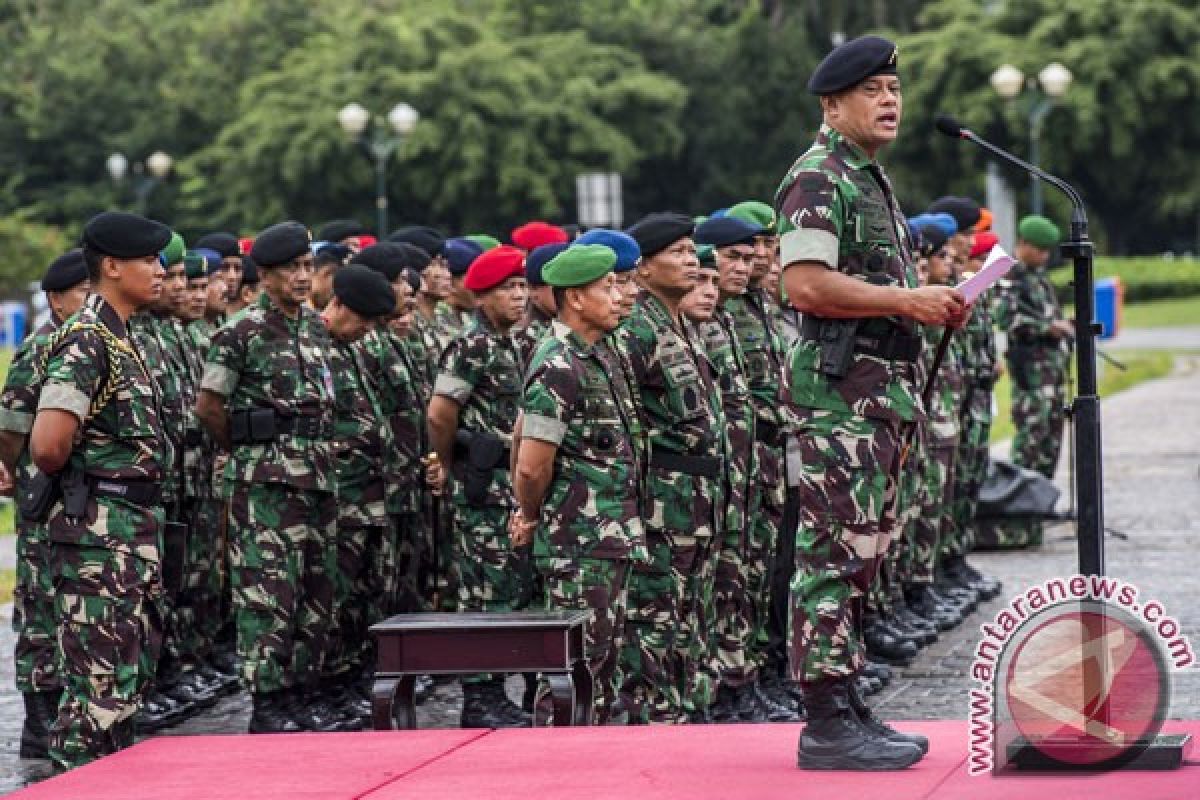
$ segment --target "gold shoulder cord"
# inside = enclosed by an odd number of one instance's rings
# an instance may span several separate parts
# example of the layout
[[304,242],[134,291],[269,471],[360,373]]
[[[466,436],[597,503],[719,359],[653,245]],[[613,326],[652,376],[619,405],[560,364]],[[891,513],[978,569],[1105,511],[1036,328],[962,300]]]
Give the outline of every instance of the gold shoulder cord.
[[[81,322],[70,326],[65,326],[57,331],[49,347],[45,349],[40,369],[44,375],[50,357],[67,337],[76,332],[93,331],[99,334],[105,345],[105,356],[108,364],[107,379],[93,399],[84,423],[85,425],[98,415],[120,388],[122,375],[119,370],[121,353],[131,354],[137,364],[142,365],[132,347],[126,342],[118,338],[104,324],[86,323]],[[114,366],[119,368],[114,372]]]

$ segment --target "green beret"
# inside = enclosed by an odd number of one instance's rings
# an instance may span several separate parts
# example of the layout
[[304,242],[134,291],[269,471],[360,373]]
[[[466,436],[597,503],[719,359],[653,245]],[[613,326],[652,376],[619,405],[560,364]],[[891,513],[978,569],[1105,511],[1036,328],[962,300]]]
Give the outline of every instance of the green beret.
[[717,270],[716,254],[716,250],[714,246],[709,244],[703,244],[698,246],[696,251],[699,264],[702,269]]
[[1053,222],[1043,216],[1031,215],[1022,219],[1018,227],[1018,235],[1020,239],[1038,248],[1048,250],[1058,245],[1061,238],[1060,230]]
[[171,238],[167,245],[160,253],[160,259],[164,267],[170,267],[181,262],[183,260],[186,249],[185,242],[179,233],[172,233]]
[[613,270],[617,260],[616,252],[607,246],[598,245],[573,245],[568,247],[545,264],[542,270],[542,278],[547,285],[562,288],[583,286],[602,278]]
[[486,234],[471,234],[459,238],[461,238],[469,240],[477,244],[485,251],[492,249],[496,247],[500,246],[501,242],[494,237]]
[[777,225],[777,216],[773,207],[761,201],[750,200],[741,202],[733,206],[728,210],[727,215],[763,228],[769,233],[774,233]]

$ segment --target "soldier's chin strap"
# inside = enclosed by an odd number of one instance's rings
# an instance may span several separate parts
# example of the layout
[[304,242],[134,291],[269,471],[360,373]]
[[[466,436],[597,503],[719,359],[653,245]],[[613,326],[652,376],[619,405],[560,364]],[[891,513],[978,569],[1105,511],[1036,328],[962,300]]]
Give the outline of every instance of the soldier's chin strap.
[[[932,400],[933,391],[936,383],[936,377],[945,358],[953,332],[953,328],[945,327],[936,349],[935,356],[921,393],[923,407],[928,411]],[[917,426],[913,425],[904,443],[901,451],[900,464],[902,468],[910,452],[916,433]]]

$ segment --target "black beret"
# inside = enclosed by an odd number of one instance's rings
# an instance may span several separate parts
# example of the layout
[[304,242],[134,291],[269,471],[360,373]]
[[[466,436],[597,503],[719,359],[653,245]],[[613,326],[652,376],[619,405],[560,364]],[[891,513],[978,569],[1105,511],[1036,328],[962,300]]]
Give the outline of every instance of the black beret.
[[406,242],[417,246],[424,250],[431,256],[436,256],[441,254],[446,238],[441,232],[431,227],[414,225],[400,228],[390,234],[387,241],[396,242]]
[[363,249],[351,258],[350,264],[361,264],[382,274],[390,283],[395,281],[400,277],[402,270],[406,267],[405,256],[400,243],[386,242],[381,242]]
[[875,75],[896,75],[898,65],[898,51],[895,43],[881,37],[867,35],[848,41],[837,47],[822,60],[810,78],[806,88],[814,95],[829,95],[848,89]]
[[250,254],[260,268],[268,268],[286,264],[308,252],[311,244],[311,234],[305,226],[296,221],[285,221],[271,226],[264,230],[256,237]]
[[242,255],[237,237],[230,233],[223,232],[209,233],[202,237],[194,244],[194,248],[206,248],[216,251],[223,258],[237,257]]
[[332,284],[333,292],[339,301],[355,312],[367,318],[373,318],[393,313],[396,303],[395,294],[387,278],[382,274],[363,264],[351,264],[335,273]]
[[655,212],[644,217],[629,228],[625,232],[637,242],[643,258],[647,259],[660,252],[678,240],[692,235],[695,225],[691,217],[675,212]]
[[391,242],[402,256],[404,266],[412,269],[420,273],[431,263],[432,259],[431,255],[419,246],[406,242]]
[[932,203],[927,211],[931,213],[947,213],[954,218],[960,233],[968,233],[975,224],[979,221],[981,214],[980,206],[970,198],[955,196],[944,196]]
[[948,237],[945,232],[940,226],[931,223],[917,227],[917,231],[920,237],[919,249],[922,254],[928,256],[941,250],[946,244]]
[[258,266],[251,256],[247,255],[242,257],[242,274],[241,281],[242,285],[248,285],[252,286],[260,283],[260,276]]
[[85,226],[82,239],[85,246],[100,253],[117,258],[136,258],[159,254],[172,238],[172,229],[161,223],[129,212],[103,212],[93,217]]
[[63,291],[74,287],[89,278],[88,268],[81,249],[72,249],[54,260],[49,266],[41,281],[40,288],[44,291]]
[[315,252],[315,263],[318,268],[328,264],[344,265],[353,254],[352,250],[349,246],[337,243],[322,243],[320,247]]
[[320,228],[316,238],[321,241],[336,243],[346,238],[358,236],[367,232],[366,228],[355,219],[340,219],[328,222]]
[[749,223],[735,217],[724,216],[711,218],[697,226],[694,235],[694,239],[697,244],[703,244],[720,247],[743,243],[752,243],[755,236],[763,233],[764,229],[760,226]]

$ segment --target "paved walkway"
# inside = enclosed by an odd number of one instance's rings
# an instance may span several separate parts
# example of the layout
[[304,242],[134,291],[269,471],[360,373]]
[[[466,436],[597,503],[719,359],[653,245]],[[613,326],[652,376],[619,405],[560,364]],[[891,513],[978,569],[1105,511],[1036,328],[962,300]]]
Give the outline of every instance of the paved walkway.
[[1193,326],[1131,329],[1121,331],[1113,340],[1098,341],[1098,346],[1102,349],[1152,349],[1191,351],[1200,351],[1200,324]]
[[[1179,622],[1195,648],[1200,647],[1200,605],[1195,602],[1200,583],[1196,569],[1200,557],[1200,391],[1200,356],[1180,358],[1171,377],[1147,383],[1105,401],[1102,408],[1104,437],[1106,522],[1129,539],[1107,538],[1108,574],[1136,583],[1143,599],[1157,598]],[[978,625],[989,621],[1008,599],[1039,580],[1075,573],[1077,558],[1072,527],[1064,524],[1048,529],[1045,544],[1034,550],[976,554],[971,558],[981,569],[1004,580],[1005,593],[928,649],[874,700],[885,716],[898,719],[936,718],[962,719],[967,716],[968,667],[979,637]],[[13,639],[8,621],[11,606],[0,611],[0,795],[45,775],[45,763],[17,760],[17,742],[23,711],[13,684],[11,656]],[[174,734],[238,733],[245,730],[249,700],[238,694],[169,733]],[[422,727],[447,727],[456,725],[460,696],[456,686],[443,687],[418,713]],[[1200,668],[1176,676],[1171,716],[1200,719]],[[1059,473],[1065,491],[1065,462]]]

